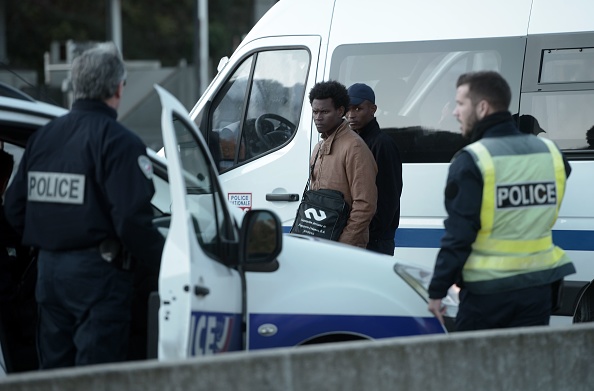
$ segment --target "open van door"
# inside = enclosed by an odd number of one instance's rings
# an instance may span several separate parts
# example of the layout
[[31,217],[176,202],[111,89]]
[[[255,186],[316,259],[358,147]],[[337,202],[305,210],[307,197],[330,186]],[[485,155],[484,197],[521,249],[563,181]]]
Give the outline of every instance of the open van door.
[[159,86],[155,86],[162,104],[161,128],[167,161],[172,213],[162,258],[159,285],[160,304],[159,313],[159,336],[158,353],[159,359],[174,359],[241,349],[242,299],[241,280],[237,271],[226,266],[233,254],[238,242],[237,233],[224,196],[221,192],[212,160],[195,126],[189,119],[186,109],[169,93]]
[[274,211],[286,226],[293,220],[307,180],[310,153],[313,142],[318,141],[318,133],[312,134],[312,116],[307,94],[316,81],[321,42],[321,36],[300,36],[268,37],[248,43],[241,47],[225,65],[217,77],[218,85],[209,89],[193,111],[192,115],[208,144],[220,174],[221,181],[230,202],[245,210],[256,209],[268,209]]

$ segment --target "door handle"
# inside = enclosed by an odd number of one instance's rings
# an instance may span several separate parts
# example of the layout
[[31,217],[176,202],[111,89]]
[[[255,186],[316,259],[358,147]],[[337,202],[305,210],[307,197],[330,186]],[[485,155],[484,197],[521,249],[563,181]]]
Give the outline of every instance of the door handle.
[[197,296],[205,296],[209,294],[210,292],[210,291],[207,287],[195,285],[194,288],[194,294]]
[[299,194],[292,193],[282,194],[273,193],[270,193],[266,194],[266,200],[269,201],[280,201],[295,202],[299,201],[300,197]]

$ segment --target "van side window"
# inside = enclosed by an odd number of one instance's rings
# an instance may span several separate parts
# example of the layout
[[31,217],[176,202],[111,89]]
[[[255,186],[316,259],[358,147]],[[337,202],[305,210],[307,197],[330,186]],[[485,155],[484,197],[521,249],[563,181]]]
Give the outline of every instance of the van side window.
[[226,201],[219,188],[215,172],[208,163],[207,152],[203,150],[195,139],[191,129],[184,119],[175,116],[174,123],[178,144],[178,148],[186,184],[186,195],[188,211],[192,220],[197,241],[204,251],[214,259],[225,263],[226,257],[225,244],[236,240],[236,235],[231,218],[226,207]]
[[[206,137],[213,156],[221,173],[275,150],[288,143],[294,136],[300,118],[310,60],[309,52],[303,49],[264,51],[252,54],[239,65],[216,95],[208,112],[208,116]],[[197,119],[203,126],[204,120],[200,114]]]
[[254,57],[253,55],[241,64],[232,76],[228,79],[219,93],[216,97],[212,106],[210,125],[207,136],[209,148],[211,149],[212,155],[218,165],[218,168],[221,172],[233,167],[236,155],[245,156],[245,147],[239,143],[240,131],[240,126],[245,98],[247,95],[249,77]]
[[525,37],[443,41],[437,42],[415,42],[341,45],[333,52],[329,78],[338,80],[348,86],[357,82],[367,83],[375,90],[377,108],[376,117],[381,128],[394,138],[400,150],[403,163],[430,163],[449,162],[456,152],[469,142],[461,136],[460,126],[452,114],[455,107],[455,85],[459,75],[466,72],[482,70],[496,70],[504,76],[512,87],[512,110],[516,113],[518,109],[520,83],[525,42]]
[[520,106],[520,126],[529,127],[527,131],[552,140],[562,149],[569,159],[594,159],[594,84],[594,34],[590,33],[574,34],[536,35],[528,38],[526,61]]
[[[582,154],[580,150],[591,153],[594,148],[594,131],[590,131],[594,126],[594,90],[588,91],[570,91],[527,93],[522,94],[520,125],[527,124],[529,132],[551,139],[565,152],[574,152],[569,156],[576,157]],[[537,122],[532,119],[536,118]]]

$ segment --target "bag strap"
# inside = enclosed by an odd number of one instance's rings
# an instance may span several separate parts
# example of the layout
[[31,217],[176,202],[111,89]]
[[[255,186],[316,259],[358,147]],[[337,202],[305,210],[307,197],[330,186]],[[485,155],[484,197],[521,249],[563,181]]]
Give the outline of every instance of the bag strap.
[[313,172],[315,165],[316,162],[319,155],[320,150],[321,146],[320,146],[315,156],[313,164],[310,166],[310,170],[307,182],[304,190],[303,195],[304,196],[306,191],[308,190],[311,178],[313,176]]

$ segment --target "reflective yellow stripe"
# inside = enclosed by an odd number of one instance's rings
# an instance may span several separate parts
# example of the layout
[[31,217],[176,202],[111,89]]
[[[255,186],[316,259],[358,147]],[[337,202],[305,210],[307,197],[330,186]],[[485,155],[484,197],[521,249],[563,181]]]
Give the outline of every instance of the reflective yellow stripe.
[[481,212],[481,231],[487,238],[491,233],[494,219],[495,203],[495,186],[494,163],[490,154],[486,147],[481,143],[476,142],[466,147],[470,149],[478,156],[478,165],[482,172],[484,185]]
[[566,178],[565,166],[563,160],[562,156],[555,144],[550,140],[544,138],[540,138],[547,146],[552,156],[555,173],[555,177],[557,188],[557,210],[555,215],[555,219],[557,218],[558,214],[564,194]]
[[[463,270],[463,277],[465,281],[476,281],[488,279],[489,271],[497,272],[502,277],[515,275],[521,273],[532,272],[547,269],[570,262],[561,248],[556,246],[546,253],[541,253],[528,256],[517,257],[503,256],[485,256],[472,254],[467,261]],[[560,259],[563,262],[559,263]]]
[[552,236],[549,236],[532,240],[501,240],[489,238],[489,233],[479,232],[476,240],[473,246],[473,250],[489,251],[513,253],[532,253],[545,251],[553,246]]

